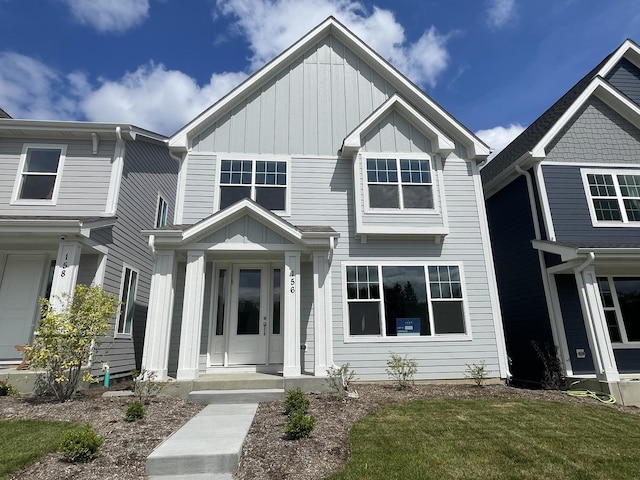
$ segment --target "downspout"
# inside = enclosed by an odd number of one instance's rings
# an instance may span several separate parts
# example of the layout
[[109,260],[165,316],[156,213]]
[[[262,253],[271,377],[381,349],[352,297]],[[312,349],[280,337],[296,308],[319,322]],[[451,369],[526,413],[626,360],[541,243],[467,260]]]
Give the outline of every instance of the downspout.
[[[556,315],[551,298],[551,290],[545,264],[543,252],[537,249],[539,264],[545,296],[552,334],[555,343],[559,348],[563,365],[565,366],[565,374],[570,368],[570,363],[569,358],[564,355],[560,339],[562,338],[564,343],[564,336],[558,330],[556,322]],[[534,229],[535,240],[541,240],[541,233],[535,200],[533,180],[530,173],[526,170],[522,169],[520,165],[515,165],[516,172],[525,177],[527,183],[527,187]]]

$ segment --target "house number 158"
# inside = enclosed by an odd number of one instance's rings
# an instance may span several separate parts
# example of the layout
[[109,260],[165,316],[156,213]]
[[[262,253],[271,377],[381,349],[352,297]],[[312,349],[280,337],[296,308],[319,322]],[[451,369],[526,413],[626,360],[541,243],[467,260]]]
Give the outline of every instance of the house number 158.
[[65,261],[63,262],[61,271],[60,275],[61,277],[65,277],[66,273],[66,269],[68,268],[68,261],[67,263],[68,258],[68,254],[65,254]]

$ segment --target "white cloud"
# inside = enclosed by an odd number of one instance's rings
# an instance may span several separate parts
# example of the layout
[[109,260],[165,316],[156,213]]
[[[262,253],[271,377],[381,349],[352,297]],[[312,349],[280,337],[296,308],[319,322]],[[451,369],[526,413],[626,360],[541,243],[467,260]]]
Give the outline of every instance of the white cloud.
[[475,133],[478,137],[491,147],[493,151],[489,158],[492,159],[524,130],[523,126],[519,124],[512,124],[507,127],[499,126],[490,129],[480,130]]
[[80,120],[131,123],[150,130],[165,134],[171,134],[237,85],[246,78],[246,74],[230,72],[213,74],[207,84],[200,86],[194,79],[179,71],[166,69],[164,65],[151,63],[140,67],[135,71],[115,80],[101,79],[92,84],[85,74],[74,72],[65,75],[35,59],[12,52],[0,52],[0,106],[15,118],[62,120]]
[[327,17],[333,15],[376,51],[416,83],[434,87],[440,74],[448,67],[449,55],[446,49],[447,35],[442,35],[432,26],[414,43],[407,41],[403,27],[397,21],[391,11],[375,7],[371,13],[367,12],[361,3],[353,0],[217,0],[218,9],[224,15],[236,17],[235,29],[246,38],[253,55],[250,60],[252,71],[258,68],[288,47]]
[[69,7],[74,16],[80,23],[88,25],[103,33],[122,33],[140,24],[148,17],[149,11],[149,4],[148,0],[60,0]]
[[514,19],[515,19],[516,15],[515,0],[489,0],[488,3],[489,3],[487,11],[487,23],[491,28],[496,29],[501,28]]
[[76,97],[67,89],[73,81],[79,85],[81,74],[74,74],[68,77],[62,75],[50,67],[35,59],[13,52],[0,52],[0,106],[15,118],[62,119],[73,119],[77,114]]
[[208,84],[200,87],[194,79],[179,71],[166,69],[164,65],[152,63],[141,67],[117,80],[102,80],[100,86],[89,93],[80,104],[80,108],[88,120],[99,121],[128,122],[161,133],[170,134],[192,119],[202,111],[246,78],[246,74],[242,73],[227,72],[212,75]]

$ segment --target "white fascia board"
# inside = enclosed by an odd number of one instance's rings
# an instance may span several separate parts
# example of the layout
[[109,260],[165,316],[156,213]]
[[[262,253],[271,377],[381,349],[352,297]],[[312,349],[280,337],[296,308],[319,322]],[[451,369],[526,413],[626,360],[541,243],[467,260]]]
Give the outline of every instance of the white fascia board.
[[554,254],[561,256],[562,261],[565,262],[575,259],[579,257],[578,249],[577,248],[564,245],[560,245],[552,243],[547,241],[541,240],[532,240],[531,243],[534,249]]
[[638,128],[640,128],[640,108],[633,102],[626,97],[600,77],[596,77],[550,129],[532,150],[533,157],[542,157],[546,156],[545,150],[548,145],[560,132],[571,119],[593,94],[608,105]]
[[426,95],[423,91],[333,17],[329,17],[294,44],[251,76],[225,96],[171,136],[168,141],[169,147],[178,151],[188,150],[190,139],[197,134],[217,115],[224,112],[236,98],[251,90],[266,78],[296,58],[326,35],[331,34],[341,41],[357,55],[365,58],[384,77],[400,87],[400,92],[415,103],[419,108],[429,112],[429,116],[439,125],[445,125],[458,134],[469,151],[471,158],[477,161],[485,161],[491,149]]
[[450,139],[405,100],[395,93],[368,117],[344,139],[342,150],[343,155],[351,155],[362,147],[362,140],[369,130],[383,120],[391,111],[396,110],[413,121],[426,136],[433,142],[435,153],[440,155],[444,158],[456,148],[454,142]]
[[622,58],[626,58],[640,68],[640,48],[632,41],[627,39],[611,56],[607,61],[600,69],[597,74],[598,76],[605,77]]

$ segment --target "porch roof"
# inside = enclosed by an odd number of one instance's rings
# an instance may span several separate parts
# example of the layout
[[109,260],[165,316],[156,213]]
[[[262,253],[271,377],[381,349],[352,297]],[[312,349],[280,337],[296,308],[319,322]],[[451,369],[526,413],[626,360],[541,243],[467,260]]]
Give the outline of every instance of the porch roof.
[[560,255],[563,262],[587,257],[592,253],[597,257],[605,256],[609,258],[614,257],[626,257],[635,259],[640,258],[640,242],[609,242],[561,241],[533,240],[532,244],[535,249],[554,254]]
[[30,234],[48,233],[63,234],[78,234],[88,237],[92,229],[101,228],[112,225],[117,221],[117,216],[111,216],[106,217],[96,216],[85,216],[81,217],[67,216],[48,216],[44,215],[38,216],[4,215],[0,215],[0,228],[2,233],[21,234],[19,233]]

